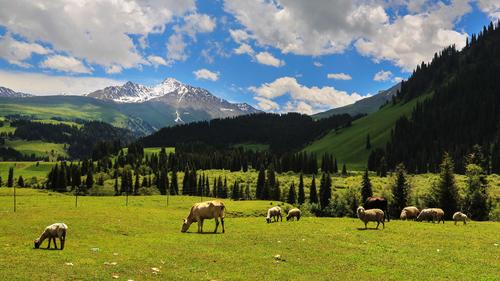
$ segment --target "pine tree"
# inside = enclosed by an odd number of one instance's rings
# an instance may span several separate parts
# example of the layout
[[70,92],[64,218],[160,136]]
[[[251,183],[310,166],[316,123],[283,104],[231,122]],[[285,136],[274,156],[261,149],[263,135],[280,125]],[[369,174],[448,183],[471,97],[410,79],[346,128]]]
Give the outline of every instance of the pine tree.
[[310,203],[318,203],[318,197],[317,193],[316,184],[315,175],[313,174],[310,190],[310,194],[309,199]]
[[322,210],[324,210],[329,205],[331,198],[332,193],[331,186],[331,179],[330,174],[326,173],[323,173],[323,174],[320,185],[320,191],[319,189],[320,195],[320,205]]
[[178,183],[177,172],[176,168],[174,166],[174,170],[173,168],[172,172],[171,189],[171,193],[174,195],[178,195],[179,193]]
[[90,168],[87,173],[86,182],[86,189],[88,190],[92,188],[94,184],[93,175],[92,171]]
[[114,188],[115,196],[118,195],[119,195],[118,182],[118,177],[115,177]]
[[338,174],[338,169],[337,158],[334,159],[333,169],[333,173]]
[[288,195],[287,199],[287,203],[294,205],[296,202],[296,195],[295,186],[293,182],[292,182],[291,186],[290,186]]
[[134,191],[134,195],[138,195],[140,186],[140,179],[138,171],[136,171],[135,176]]
[[465,199],[464,210],[471,219],[481,221],[485,221],[489,219],[489,215],[491,208],[491,204],[488,195],[487,188],[488,184],[486,176],[483,170],[479,165],[471,163],[467,165],[466,169],[467,181],[467,187]]
[[239,185],[237,179],[234,183],[232,190],[231,197],[231,199],[236,200],[238,200],[240,198],[239,191]]
[[256,198],[261,200],[264,199],[263,196],[264,191],[266,183],[265,172],[264,166],[262,165],[261,165],[258,176],[256,190]]
[[281,201],[282,196],[281,195],[281,191],[280,184],[278,180],[277,181],[276,179],[274,188],[272,190],[272,195],[270,199],[278,201]]
[[410,187],[407,181],[406,176],[406,172],[404,164],[400,163],[396,168],[396,177],[393,187],[392,185],[392,190],[393,200],[391,210],[394,216],[398,216],[404,207],[405,208],[408,204],[409,197],[410,191]]
[[251,200],[252,198],[250,190],[250,186],[248,183],[245,189],[245,200]]
[[22,176],[19,176],[17,184],[19,187],[24,187],[25,183],[24,185],[24,180]]
[[458,207],[459,198],[457,188],[455,181],[454,172],[454,165],[453,161],[448,153],[445,153],[442,162],[440,166],[440,178],[438,183],[434,191],[434,195],[436,199],[437,206],[444,210],[445,215],[445,219],[451,219],[453,213],[457,211]]
[[369,178],[368,169],[366,169],[362,179],[361,194],[363,204],[368,198],[373,196],[373,194],[371,182]]
[[14,183],[14,169],[15,168],[11,167],[10,166],[8,176],[7,187],[13,187]]
[[342,176],[347,176],[347,170],[346,165],[344,162],[342,169]]
[[186,167],[184,171],[184,175],[182,187],[182,194],[185,195],[189,195],[191,190],[190,189],[190,185],[189,187],[190,181],[190,176],[189,169],[186,165]]
[[1,175],[0,178],[0,187],[2,187],[3,183]]
[[366,143],[366,150],[370,150],[371,149],[371,145],[370,136],[371,135],[367,134]]
[[304,182],[303,181],[303,175],[301,172],[299,180],[298,195],[298,204],[300,205],[304,204],[305,200]]

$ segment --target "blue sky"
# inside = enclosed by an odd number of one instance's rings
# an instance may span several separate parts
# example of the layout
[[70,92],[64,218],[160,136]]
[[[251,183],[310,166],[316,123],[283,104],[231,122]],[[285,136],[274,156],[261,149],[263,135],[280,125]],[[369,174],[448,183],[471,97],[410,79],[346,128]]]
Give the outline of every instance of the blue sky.
[[450,44],[462,47],[466,38],[500,16],[500,0],[456,0],[442,1],[420,0],[322,0],[312,1],[290,0],[284,1],[212,0],[199,1],[153,0],[136,1],[130,0],[76,2],[67,0],[39,1],[22,0],[16,1],[0,1],[0,85],[17,90],[41,95],[54,94],[84,94],[99,88],[131,81],[146,85],[154,85],[171,76],[185,83],[209,89],[214,94],[234,102],[245,102],[264,110],[276,112],[296,111],[309,114],[348,104],[387,88],[408,77],[418,62],[429,60],[435,52]]

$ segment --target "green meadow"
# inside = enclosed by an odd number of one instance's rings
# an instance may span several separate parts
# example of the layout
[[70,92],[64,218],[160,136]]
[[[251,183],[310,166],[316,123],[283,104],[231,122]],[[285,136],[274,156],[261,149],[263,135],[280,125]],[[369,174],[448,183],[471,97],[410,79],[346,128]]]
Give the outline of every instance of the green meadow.
[[[214,221],[207,221],[204,226],[205,234],[196,234],[196,224],[186,233],[180,233],[182,219],[186,217],[192,204],[201,199],[197,197],[171,196],[167,205],[166,196],[129,196],[129,205],[125,207],[125,197],[79,197],[77,208],[73,196],[29,189],[17,189],[17,213],[12,212],[12,189],[0,188],[0,280],[132,280],[470,280],[471,276],[476,280],[497,280],[500,275],[500,224],[493,222],[471,222],[465,225],[421,223],[409,221],[387,221],[385,229],[364,231],[362,222],[353,218],[326,218],[304,217],[299,222],[265,223],[265,210],[277,202],[224,200],[228,211],[225,220],[226,234],[212,234]],[[46,250],[46,241],[39,250],[33,249],[33,242],[46,226],[55,222],[65,222],[69,228],[64,251]]]

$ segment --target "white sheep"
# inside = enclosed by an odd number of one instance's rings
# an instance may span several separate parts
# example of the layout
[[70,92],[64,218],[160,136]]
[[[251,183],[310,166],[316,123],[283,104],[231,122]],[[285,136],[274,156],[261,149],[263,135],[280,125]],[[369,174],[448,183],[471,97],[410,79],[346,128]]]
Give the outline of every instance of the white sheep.
[[385,228],[384,220],[385,216],[384,212],[380,209],[372,209],[366,210],[361,206],[357,208],[357,214],[361,221],[363,221],[365,225],[365,229],[367,229],[367,223],[370,221],[377,222],[377,228],[376,226],[377,230],[381,222],[383,224],[383,228]]
[[34,241],[34,246],[37,250],[38,249],[43,241],[48,238],[48,244],[47,249],[49,249],[52,241],[54,242],[54,246],[57,250],[57,246],[55,238],[59,238],[61,245],[61,250],[63,250],[64,249],[66,233],[68,228],[66,224],[62,223],[54,223],[54,224],[47,226],[41,236]]
[[270,223],[272,217],[275,222],[277,221],[280,220],[282,221],[282,217],[281,208],[278,206],[276,206],[269,209],[268,210],[266,219],[267,223]]
[[288,221],[294,218],[296,218],[297,221],[299,221],[301,216],[301,210],[297,208],[290,209],[287,215],[286,220]]
[[412,219],[416,219],[418,216],[420,212],[420,211],[417,207],[411,206],[407,207],[406,207],[401,211],[400,218],[401,220]]
[[433,224],[437,219],[438,224],[441,220],[442,221],[444,225],[444,212],[442,209],[438,208],[426,208],[428,209],[423,209],[420,213],[417,218],[417,221],[427,220],[428,222],[432,220]]
[[455,212],[453,216],[453,219],[456,226],[457,222],[462,221],[463,221],[464,226],[465,225],[467,220],[468,220],[468,219],[467,215],[461,212]]

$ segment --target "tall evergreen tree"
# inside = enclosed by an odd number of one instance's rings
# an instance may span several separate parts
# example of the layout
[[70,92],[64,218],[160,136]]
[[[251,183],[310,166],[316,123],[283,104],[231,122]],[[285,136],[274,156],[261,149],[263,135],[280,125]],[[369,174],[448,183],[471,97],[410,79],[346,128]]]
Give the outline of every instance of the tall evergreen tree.
[[366,169],[362,179],[361,194],[363,204],[368,198],[373,196],[372,186],[371,183],[368,172],[368,169]]
[[23,175],[19,176],[17,184],[19,187],[23,187],[25,186],[23,177],[21,176]]
[[185,195],[189,195],[191,191],[190,186],[190,175],[189,168],[190,167],[186,166],[184,171],[184,175],[182,187],[182,194]]
[[231,194],[231,199],[236,200],[238,200],[240,198],[239,189],[239,184],[237,180],[234,183]]
[[171,194],[174,195],[178,195],[179,193],[178,183],[177,172],[176,168],[174,167],[172,171],[171,188]]
[[114,190],[115,196],[118,195],[119,195],[118,181],[118,177],[115,177],[114,186]]
[[440,178],[438,183],[434,190],[434,195],[436,199],[437,207],[442,208],[445,214],[445,219],[451,219],[453,213],[458,210],[459,203],[459,199],[454,173],[454,163],[452,159],[448,153],[445,153],[442,162],[440,166]]
[[271,190],[272,194],[270,199],[278,201],[281,201],[281,190],[279,181],[276,179],[274,188]]
[[404,164],[401,163],[397,166],[396,171],[396,178],[393,186],[392,187],[393,203],[392,201],[391,207],[392,215],[397,217],[400,213],[408,204],[410,191],[410,187],[407,181],[406,176],[406,172]]
[[320,192],[320,205],[322,210],[324,210],[329,204],[331,200],[332,191],[331,186],[331,178],[329,174],[324,172],[321,180],[319,194]]
[[292,182],[290,186],[288,195],[287,199],[287,203],[294,205],[296,202],[296,192],[294,183]]
[[310,190],[310,194],[309,199],[310,203],[318,203],[318,197],[317,193],[316,184],[315,176],[313,173],[312,180]]
[[140,179],[138,171],[136,171],[135,174],[134,192],[134,195],[138,195],[139,193],[140,183]]
[[86,189],[88,190],[92,188],[94,184],[93,174],[91,169],[89,169],[87,173],[86,182],[85,180]]
[[347,170],[346,165],[344,162],[342,169],[342,176],[347,176]]
[[300,205],[304,204],[305,200],[304,182],[303,181],[303,175],[301,172],[299,179],[298,196],[298,204]]
[[479,165],[471,163],[467,165],[466,169],[467,181],[467,187],[464,205],[464,210],[471,219],[480,221],[484,221],[489,219],[489,215],[491,208],[491,204],[488,195],[487,188],[488,184],[486,176],[483,170]]
[[371,135],[367,134],[366,143],[366,147],[365,145],[366,150],[370,150],[371,149],[371,145],[370,136]]
[[4,186],[3,185],[2,177],[0,175],[0,187]]
[[338,174],[338,169],[337,158],[335,158],[334,161],[333,168],[333,172],[334,174]]
[[10,166],[8,176],[7,187],[13,187],[14,183],[14,169],[15,168],[11,167]]

